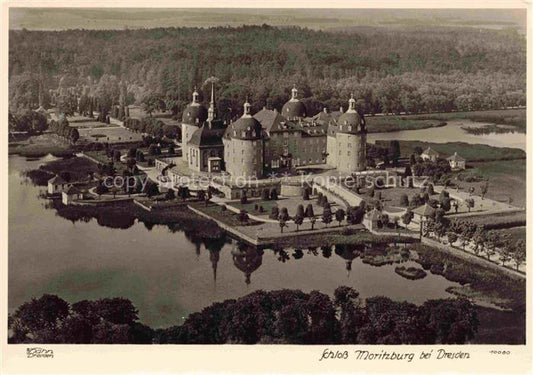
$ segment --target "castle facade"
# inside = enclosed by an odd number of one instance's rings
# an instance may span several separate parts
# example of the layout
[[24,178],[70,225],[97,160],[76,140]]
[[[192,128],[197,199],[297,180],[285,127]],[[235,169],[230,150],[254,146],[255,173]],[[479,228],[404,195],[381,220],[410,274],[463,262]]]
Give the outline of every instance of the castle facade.
[[244,102],[243,115],[235,121],[227,124],[216,118],[216,108],[212,86],[210,106],[208,110],[199,103],[197,90],[193,93],[192,102],[184,109],[182,120],[182,157],[194,171],[217,172],[224,170],[234,178],[241,177],[248,178],[253,177],[262,178],[273,172],[304,166],[327,164],[346,174],[362,171],[366,169],[366,142],[367,132],[364,116],[355,109],[355,100],[352,96],[348,102],[348,110],[331,112],[325,110],[313,116],[308,116],[306,106],[298,97],[298,90],[293,87],[290,100],[285,103],[280,112],[264,108],[252,116],[250,103]]

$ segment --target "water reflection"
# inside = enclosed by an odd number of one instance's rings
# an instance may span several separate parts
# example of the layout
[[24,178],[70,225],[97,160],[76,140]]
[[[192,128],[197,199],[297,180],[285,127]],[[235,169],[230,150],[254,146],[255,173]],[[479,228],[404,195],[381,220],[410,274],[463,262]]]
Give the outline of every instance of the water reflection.
[[[338,245],[303,248],[258,248],[203,229],[197,222],[189,223],[180,221],[163,226],[143,212],[137,216],[131,215],[129,209],[119,206],[101,207],[95,210],[88,207],[74,210],[54,202],[39,199],[39,194],[45,189],[23,182],[19,171],[39,167],[39,162],[11,156],[9,167],[9,281],[8,305],[10,311],[25,302],[44,293],[56,294],[72,303],[80,300],[119,296],[130,299],[137,307],[142,321],[154,327],[165,327],[182,322],[190,313],[199,311],[213,303],[241,297],[255,290],[297,289],[306,292],[317,290],[331,295],[338,286],[346,285],[357,289],[363,298],[381,295],[400,301],[407,301],[419,304],[429,299],[449,297],[445,289],[456,284],[430,272],[423,280],[414,281],[407,280],[397,274],[389,263],[403,258],[397,254],[400,250],[389,247]],[[419,266],[409,260],[405,266]],[[370,266],[369,259],[380,269]]]
[[264,254],[263,250],[252,245],[246,244],[241,242],[237,242],[231,252],[233,258],[233,262],[235,267],[245,274],[245,282],[248,286],[251,282],[251,274],[255,271],[260,268],[262,264],[263,254]]

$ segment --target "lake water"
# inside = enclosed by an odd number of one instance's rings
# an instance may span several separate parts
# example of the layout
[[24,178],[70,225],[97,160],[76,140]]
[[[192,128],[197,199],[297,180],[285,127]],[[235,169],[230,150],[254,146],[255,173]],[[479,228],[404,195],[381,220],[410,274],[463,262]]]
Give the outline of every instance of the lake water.
[[460,119],[462,120],[449,120],[445,126],[441,127],[416,130],[408,130],[383,133],[368,133],[367,138],[368,142],[373,143],[377,140],[412,140],[437,143],[458,142],[463,142],[473,144],[484,144],[496,147],[508,147],[526,150],[526,134],[517,132],[513,133],[474,135],[466,132],[460,127],[480,127],[491,124],[480,122],[476,122]]
[[[351,270],[347,271],[347,260],[333,252],[327,259],[319,249],[317,255],[308,254],[306,249],[302,258],[280,262],[276,253],[271,250],[258,251],[248,247],[244,256],[234,256],[239,247],[236,243],[201,243],[192,239],[193,235],[180,232],[172,233],[166,226],[155,226],[150,230],[138,222],[126,230],[103,227],[94,220],[73,223],[57,215],[55,210],[46,208],[47,200],[37,198],[45,188],[33,186],[21,175],[22,171],[36,168],[50,158],[32,161],[16,156],[9,156],[9,281],[8,305],[10,313],[22,303],[45,293],[55,294],[72,303],[84,299],[96,299],[106,297],[124,297],[130,299],[139,310],[141,321],[153,327],[165,327],[181,323],[189,313],[198,311],[216,301],[240,297],[258,289],[271,290],[286,288],[306,291],[318,290],[331,295],[339,285],[353,286],[364,297],[382,295],[397,300],[420,304],[429,299],[451,297],[444,289],[457,284],[436,275],[428,274],[425,279],[414,281],[405,279],[394,272],[395,264],[376,267],[363,263],[359,257],[352,261]],[[417,265],[409,260],[403,266]],[[214,275],[216,265],[216,281]]]

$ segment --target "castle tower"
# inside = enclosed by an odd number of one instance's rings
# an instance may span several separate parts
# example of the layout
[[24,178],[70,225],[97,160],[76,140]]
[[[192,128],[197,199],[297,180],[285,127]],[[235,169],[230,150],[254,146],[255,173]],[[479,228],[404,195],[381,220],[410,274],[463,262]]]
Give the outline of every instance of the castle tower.
[[182,156],[184,160],[188,162],[190,157],[188,143],[196,129],[201,126],[208,116],[207,110],[199,102],[199,95],[195,87],[195,89],[192,95],[192,102],[187,106],[183,112],[181,129],[182,149]]
[[262,177],[263,171],[263,137],[261,124],[251,114],[251,106],[247,100],[244,104],[244,113],[238,120],[228,126],[224,138],[224,159],[226,166],[226,171],[231,174],[234,179],[239,178]]
[[331,152],[335,152],[335,156],[336,166],[339,171],[346,174],[362,171],[366,169],[366,145],[367,131],[364,116],[356,111],[355,106],[356,102],[352,94],[349,102],[349,106],[347,111],[341,115],[337,121],[335,135],[336,141],[335,147],[331,148]]

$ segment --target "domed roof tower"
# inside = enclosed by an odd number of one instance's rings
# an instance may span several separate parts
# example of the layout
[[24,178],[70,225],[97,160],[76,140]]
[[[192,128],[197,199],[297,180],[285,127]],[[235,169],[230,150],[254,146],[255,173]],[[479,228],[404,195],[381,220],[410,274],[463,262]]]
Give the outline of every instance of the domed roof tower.
[[306,117],[307,113],[305,105],[298,98],[298,91],[294,85],[291,91],[291,99],[283,105],[281,114],[289,120],[293,120],[301,118]]
[[251,112],[251,106],[247,100],[244,104],[244,112],[242,116],[235,122],[231,126],[231,130],[229,134],[231,138],[235,139],[250,140],[256,140],[262,138],[262,127],[259,121],[252,117]]
[[192,102],[187,106],[183,112],[182,119],[183,124],[200,126],[207,118],[208,114],[207,109],[199,103],[199,95],[195,87],[195,89],[192,95]]
[[363,115],[358,113],[354,106],[356,102],[352,94],[349,100],[349,107],[347,111],[341,115],[337,121],[338,127],[338,132],[345,133],[353,134],[357,133],[361,131],[366,131],[366,125],[365,120]]

